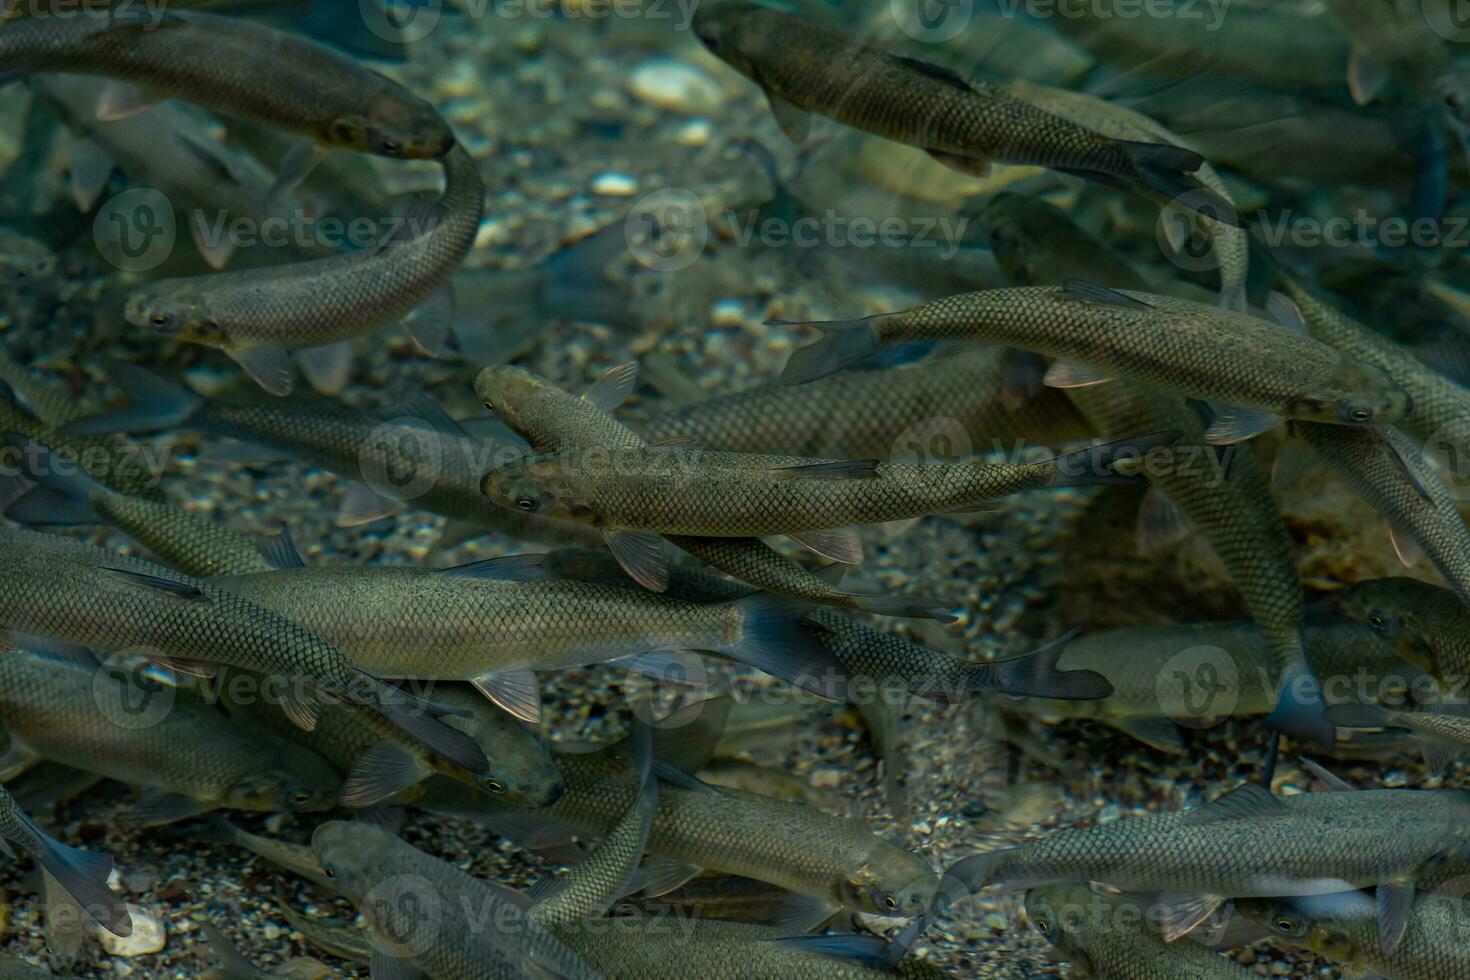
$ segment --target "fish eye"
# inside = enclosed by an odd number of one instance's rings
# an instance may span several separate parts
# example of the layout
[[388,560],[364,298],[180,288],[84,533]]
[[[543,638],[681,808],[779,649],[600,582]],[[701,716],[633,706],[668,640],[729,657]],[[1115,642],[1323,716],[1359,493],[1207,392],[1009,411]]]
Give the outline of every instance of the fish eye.
[[171,318],[168,314],[162,313],[156,313],[151,318],[152,324],[159,327],[167,327],[171,322]]
[[396,155],[402,151],[402,144],[397,141],[389,139],[381,139],[378,145],[380,152],[391,155]]
[[1369,420],[1372,416],[1372,412],[1367,409],[1360,408],[1352,411],[1352,418],[1355,420],[1360,422]]
[[533,511],[537,508],[537,503],[533,498],[522,496],[515,499],[515,506],[520,509],[528,512]]
[[291,795],[291,803],[298,805],[305,805],[311,802],[312,796],[310,792],[303,790],[298,790]]
[[490,792],[497,795],[505,793],[506,788],[501,781],[493,779],[487,779],[484,784],[486,789]]
[[324,863],[322,866],[323,874],[330,880],[335,880],[337,876],[333,866],[329,863]]
[[1371,627],[1377,630],[1383,629],[1386,625],[1386,619],[1381,614],[1375,613],[1368,616],[1368,622]]
[[885,908],[891,911],[898,909],[899,905],[898,901],[895,896],[889,894],[885,894],[882,899],[882,903]]
[[1038,917],[1035,923],[1037,929],[1040,934],[1044,936],[1048,936],[1052,929],[1050,921],[1046,918]]

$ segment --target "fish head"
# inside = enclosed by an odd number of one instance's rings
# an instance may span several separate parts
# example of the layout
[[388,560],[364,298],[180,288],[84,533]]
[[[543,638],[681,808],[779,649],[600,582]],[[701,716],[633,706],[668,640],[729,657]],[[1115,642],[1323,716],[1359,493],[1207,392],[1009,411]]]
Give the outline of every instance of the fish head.
[[340,774],[323,759],[311,751],[293,743],[286,743],[268,765],[246,775],[232,786],[228,795],[233,807],[249,811],[320,812],[336,806],[342,782]]
[[1386,578],[1355,583],[1335,597],[1335,604],[1344,616],[1365,626],[1377,636],[1388,642],[1395,643],[1402,639],[1412,621],[1413,610],[1422,590],[1421,584],[1405,578]]
[[1412,397],[1376,366],[1352,362],[1346,364],[1345,380],[1332,392],[1310,399],[1299,399],[1292,403],[1289,410],[1290,417],[1333,424],[1356,425],[1388,424],[1409,417],[1413,412]]
[[1013,284],[1026,285],[1036,280],[1032,272],[1039,267],[1032,246],[1037,234],[1028,221],[1033,204],[1041,204],[1030,197],[1009,192],[1002,192],[987,197],[977,210],[976,216],[986,231],[991,251],[1007,280]]
[[1445,71],[1435,79],[1434,88],[1446,110],[1453,119],[1464,125],[1470,125],[1470,65]]
[[839,889],[839,901],[847,907],[883,916],[914,918],[924,913],[932,904],[939,887],[939,879],[919,856],[908,851],[883,843],[882,851],[871,855],[869,860],[842,880]]
[[312,836],[311,846],[324,874],[343,895],[356,903],[373,888],[380,874],[377,862],[387,856],[378,838],[391,839],[387,834],[368,825],[346,821],[329,821],[318,825]]
[[430,159],[444,156],[455,146],[455,137],[450,127],[431,104],[396,91],[383,94],[369,103],[364,112],[338,116],[327,127],[327,141],[335,146],[386,157],[405,159]]
[[481,492],[499,506],[529,514],[533,513],[565,520],[592,523],[596,517],[580,473],[587,463],[583,453],[538,454],[515,459],[487,473],[481,481]]
[[743,2],[727,2],[698,8],[693,20],[693,31],[710,51],[746,75],[754,77],[756,69],[746,54],[746,26],[749,22],[749,15],[763,9],[759,5]]
[[1095,975],[1084,945],[1087,923],[1092,922],[1108,923],[1113,913],[1103,897],[1093,892],[1084,884],[1067,882],[1033,887],[1025,892],[1024,907],[1026,917],[1033,929],[1074,963],[1080,975]]
[[559,397],[569,402],[575,397],[531,371],[511,365],[496,365],[483,368],[474,378],[474,389],[484,405],[516,433],[534,445],[538,444],[541,427],[536,421],[540,414],[536,409],[545,407]]
[[59,268],[56,256],[45,246],[17,233],[0,230],[0,284],[17,289],[53,278]]
[[1376,917],[1376,908],[1370,899],[1361,891],[1314,896],[1298,897],[1237,899],[1234,903],[1237,912],[1267,928],[1271,933],[1297,946],[1309,949],[1337,962],[1352,962],[1360,956],[1352,937],[1351,924],[1358,919]]
[[473,699],[450,699],[445,702],[469,712],[468,716],[452,716],[444,722],[469,734],[491,762],[489,771],[475,775],[476,785],[481,791],[507,804],[522,808],[537,808],[551,805],[564,794],[565,783],[548,747],[539,739],[528,733],[517,720],[476,693]]
[[211,314],[202,292],[187,280],[165,280],[140,287],[129,294],[124,305],[124,316],[129,323],[166,337],[212,346],[224,346],[229,338]]

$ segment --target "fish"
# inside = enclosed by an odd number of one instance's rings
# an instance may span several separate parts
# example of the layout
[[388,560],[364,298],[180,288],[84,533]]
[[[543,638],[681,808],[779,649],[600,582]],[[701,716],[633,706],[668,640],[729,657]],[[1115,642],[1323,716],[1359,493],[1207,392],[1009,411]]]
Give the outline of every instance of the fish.
[[358,907],[367,925],[373,950],[374,973],[387,975],[389,970],[419,969],[427,975],[475,980],[543,974],[568,978],[595,978],[601,975],[529,915],[526,898],[513,890],[471,876],[453,866],[415,848],[382,829],[365,824],[331,821],[317,826],[311,844],[324,872],[342,894]]
[[413,398],[386,406],[375,414],[329,402],[301,405],[219,401],[205,398],[185,387],[142,369],[117,364],[113,378],[133,394],[130,407],[77,419],[63,427],[64,436],[189,429],[239,440],[318,464],[353,482],[336,517],[338,526],[354,526],[400,512],[411,505],[475,526],[556,545],[584,545],[600,541],[595,532],[576,524],[528,515],[511,515],[484,499],[478,488],[483,471],[526,451],[525,446],[503,438],[478,438],[427,398]]
[[1195,928],[1229,897],[1329,894],[1359,887],[1376,887],[1384,937],[1400,936],[1418,874],[1463,851],[1470,833],[1465,818],[1470,796],[1461,791],[1387,790],[1315,793],[1277,798],[1257,783],[1245,783],[1205,805],[1188,810],[1148,814],[1085,827],[1062,830],[1027,844],[963,858],[947,869],[941,890],[949,901],[987,886],[1029,886],[1068,880],[1099,881],[1128,891],[1165,891],[1173,897],[1159,909],[1163,938],[1168,941]]
[[[548,577],[539,555],[489,559],[441,570],[391,566],[324,566],[214,579],[223,587],[341,644],[363,669],[380,676],[468,681],[498,705],[525,721],[540,718],[540,687],[533,672],[632,658],[658,651],[715,651],[829,697],[836,695],[841,673],[835,660],[797,625],[808,604],[762,593],[727,603],[700,605],[633,590]],[[664,670],[665,658],[653,657],[643,663],[646,670]]]
[[1008,283],[1017,286],[1056,285],[1072,280],[1087,280],[1109,288],[1146,292],[1151,286],[1133,265],[1101,241],[1077,225],[1065,210],[1040,197],[1012,192],[1001,192],[984,199],[977,207],[976,216],[987,230],[989,244]]
[[1282,292],[1295,309],[1293,315],[1314,338],[1335,347],[1362,362],[1380,367],[1411,399],[1414,411],[1394,424],[1458,477],[1470,459],[1470,391],[1423,361],[1408,348],[1346,314],[1341,308],[1318,295],[1291,277],[1277,276]]
[[652,732],[640,724],[635,727],[631,756],[638,789],[630,806],[591,852],[564,878],[548,877],[538,881],[528,896],[534,903],[529,916],[543,926],[554,927],[576,923],[585,919],[602,917],[622,895],[637,888],[638,864],[644,852],[658,803],[659,782],[654,773]]
[[[365,248],[321,259],[147,283],[128,295],[123,313],[128,322],[160,336],[218,347],[235,360],[268,392],[282,397],[294,387],[288,349],[324,348],[350,340],[377,324],[394,322],[444,288],[473,245],[483,212],[484,188],[477,163],[461,145],[444,156],[445,192],[436,204],[413,208],[393,229]],[[438,309],[408,325],[419,345],[430,354],[450,354],[447,314]]]
[[1393,710],[1379,705],[1366,703],[1355,703],[1334,706],[1328,709],[1327,716],[1332,723],[1342,728],[1370,728],[1403,729],[1412,733],[1422,742],[1427,763],[1431,769],[1439,770],[1451,759],[1463,752],[1465,746],[1470,745],[1470,719],[1462,715],[1429,711]]
[[891,53],[809,17],[746,3],[728,2],[698,10],[693,25],[695,33],[710,51],[761,86],[783,131],[798,143],[805,141],[814,112],[864,131],[917,147],[945,165],[968,175],[983,176],[991,162],[1041,166],[1107,184],[1146,188],[1173,198],[1188,189],[1214,197],[1189,175],[1200,168],[1204,159],[1191,150],[1165,143],[1113,139],[1013,95],[1001,86],[968,79],[940,65]]
[[[1190,212],[1200,212],[1200,227],[1209,241],[1210,259],[1216,264],[1219,281],[1219,306],[1244,313],[1248,307],[1246,288],[1249,271],[1249,237],[1229,188],[1208,160],[1195,170],[1199,184],[1213,197],[1190,203],[1197,195],[1185,190],[1184,201],[1169,202]],[[1023,100],[1114,139],[1184,145],[1188,143],[1139,111],[1091,95],[1017,79],[1004,84],[1003,89]],[[1190,237],[1170,214],[1160,215],[1161,226],[1169,232],[1168,241],[1176,250],[1183,249]],[[1125,283],[1105,283],[1095,275],[1081,277],[1117,288],[1129,288]],[[1220,203],[1230,210],[1223,214],[1210,214]],[[1202,258],[1192,252],[1185,254],[1196,262]]]
[[[10,520],[30,526],[65,527],[81,525],[112,525],[122,530],[169,566],[189,575],[203,576],[271,570],[277,566],[265,557],[261,542],[225,528],[208,518],[159,501],[122,494],[110,489],[78,467],[69,465],[50,447],[32,438],[12,443],[18,454],[23,474],[38,485],[6,507],[4,513]],[[294,546],[284,539],[278,547],[294,554]]]
[[481,491],[502,507],[584,522],[599,528],[626,568],[659,562],[658,541],[646,533],[739,537],[786,534],[828,556],[855,562],[862,554],[853,527],[975,507],[992,498],[1034,489],[1131,482],[1137,478],[1127,474],[1149,450],[1168,446],[1178,435],[1167,431],[1083,449],[1034,463],[900,463],[871,460],[830,461],[757,454],[709,452],[668,447],[592,449],[533,455],[514,460],[485,475]]
[[0,708],[11,736],[25,754],[127,783],[143,790],[140,801],[124,813],[133,826],[155,826],[222,808],[260,812],[320,813],[334,806],[342,778],[323,758],[266,728],[232,719],[190,689],[167,687],[148,675],[131,674],[111,662],[99,663],[90,657],[29,652],[24,649],[0,658]]
[[[598,447],[643,448],[646,443],[634,432],[614,419],[610,413],[636,385],[637,362],[630,362],[610,368],[583,396],[574,396],[526,369],[510,366],[483,367],[473,382],[481,401],[539,453]],[[688,553],[759,588],[775,593],[815,602],[860,609],[880,614],[907,615],[953,622],[943,602],[913,597],[867,596],[842,592],[828,579],[829,573],[814,573],[754,538],[706,538],[676,535],[668,540]],[[648,579],[642,583],[661,592],[667,585],[667,572],[641,562],[628,562],[629,574]]]
[[231,944],[220,929],[212,923],[204,922],[200,927],[211,953],[222,966],[200,973],[201,980],[321,980],[333,976],[333,971],[320,961],[307,957],[291,959],[275,971],[269,973],[256,967]]
[[249,851],[274,865],[311,881],[329,892],[335,890],[332,882],[325,877],[315,856],[309,845],[293,843],[277,837],[251,834],[218,814],[211,814],[202,823],[202,827],[191,827],[190,832],[196,839],[233,845]]
[[[1055,667],[1064,672],[1087,670],[1100,674],[1113,690],[1104,700],[1056,702],[1024,701],[1011,706],[1030,715],[1090,719],[1117,729],[1164,752],[1185,752],[1180,730],[1224,716],[1241,718],[1268,714],[1276,704],[1276,656],[1258,624],[1247,620],[1141,626],[1091,632],[1071,639],[1057,652]],[[1400,659],[1394,645],[1361,624],[1335,616],[1309,616],[1302,632],[1307,658],[1329,701],[1340,702],[1345,696],[1374,697],[1387,690],[1410,687],[1420,675]],[[1360,687],[1360,678],[1371,678],[1371,686]]]
[[653,413],[638,420],[637,430],[651,445],[684,438],[704,449],[823,458],[951,457],[972,451],[1003,450],[1024,439],[1048,446],[1081,440],[1093,434],[1059,390],[1029,385],[1024,368],[1000,346],[976,346],[948,351],[945,356],[884,370],[846,371],[797,388],[772,383]]
[[62,537],[20,528],[0,528],[0,546],[10,559],[0,571],[0,628],[88,647],[103,653],[141,652],[160,665],[185,674],[209,674],[211,663],[255,669],[282,678],[281,703],[295,725],[310,729],[320,708],[319,694],[382,713],[404,731],[469,769],[482,768],[486,760],[471,739],[439,720],[445,709],[425,702],[365,672],[329,643],[260,605],[163,566]]
[[165,12],[150,20],[120,10],[103,17],[62,14],[33,16],[8,24],[0,41],[0,69],[13,73],[66,72],[107,77],[130,85],[115,87],[102,116],[127,116],[163,96],[177,97],[215,111],[248,117],[310,138],[316,145],[403,159],[440,158],[455,145],[453,133],[434,108],[392,80],[313,40],[250,20],[198,12]]
[[1166,943],[1146,918],[1147,911],[1124,896],[1103,895],[1080,883],[1055,883],[1028,889],[1023,900],[1026,916],[1033,928],[1073,964],[1074,973],[1101,978],[1128,978],[1132,980],[1166,980],[1186,976],[1199,980],[1242,980],[1254,976],[1248,969],[1202,945],[1190,942]]
[[[912,918],[923,913],[933,900],[939,880],[923,857],[881,839],[861,819],[832,816],[815,807],[728,789],[717,791],[663,785],[646,847],[664,859],[659,877],[645,882],[645,895],[671,891],[703,869],[765,881],[817,901],[821,920],[841,907],[887,916]],[[559,826],[595,836],[605,836],[637,796],[638,784],[629,765],[630,749],[624,741],[591,753],[559,753],[556,757],[567,784],[567,792],[553,805],[533,811],[516,811],[470,803],[455,785],[439,780],[417,805],[432,812],[480,812],[493,829],[517,833],[528,827],[540,833]],[[797,904],[802,913],[816,918],[803,901]],[[654,757],[669,761],[657,748]]]
[[861,361],[884,345],[909,340],[973,340],[1009,343],[1062,361],[1048,372],[1047,383],[1063,388],[1106,380],[1111,373],[1158,385],[1225,408],[1207,431],[1208,441],[1219,444],[1246,440],[1278,424],[1283,417],[1348,425],[1393,423],[1413,413],[1413,399],[1380,369],[1276,324],[1246,314],[1154,294],[1113,290],[1078,281],[1059,286],[1020,287],[963,294],[902,311],[859,320],[818,323],[823,339],[792,354],[782,377],[788,384],[805,383]]
[[1406,577],[1396,577],[1357,582],[1333,598],[1345,616],[1366,626],[1387,642],[1394,644],[1401,656],[1458,692],[1470,678],[1470,612],[1453,591]]
[[54,881],[96,922],[115,936],[124,937],[132,935],[131,917],[122,899],[109,889],[108,880],[114,863],[109,855],[77,849],[62,843],[41,830],[18,806],[8,790],[0,786],[0,850],[14,859],[16,847],[28,853],[40,869]]
[[1465,954],[1465,935],[1470,923],[1470,906],[1461,897],[1434,893],[1419,894],[1414,900],[1403,938],[1391,953],[1386,953],[1377,929],[1377,910],[1372,897],[1359,891],[1307,897],[1237,899],[1236,911],[1251,921],[1266,926],[1272,934],[1292,946],[1307,949],[1343,966],[1350,975],[1365,976],[1371,973],[1396,980],[1465,980],[1470,977],[1470,959]]
[[1291,432],[1312,448],[1349,487],[1388,519],[1394,550],[1406,567],[1427,556],[1462,601],[1470,603],[1470,532],[1444,483],[1407,436],[1392,426],[1354,429],[1347,432],[1310,423],[1292,423]]
[[[1103,676],[1095,670],[1058,671],[1056,661],[1066,644],[1059,641],[1018,656],[971,660],[936,651],[897,634],[873,627],[834,609],[817,608],[810,611],[801,626],[827,648],[848,677],[884,683],[897,680],[903,690],[941,701],[957,701],[969,694],[985,691],[1024,696],[1029,692],[1047,692],[1038,696],[1069,699],[1107,699],[1111,692]],[[563,549],[545,555],[546,566],[556,576],[628,588],[637,587],[607,551]],[[751,594],[747,586],[701,570],[675,566],[670,569],[670,585],[665,595],[697,603],[731,601]]]

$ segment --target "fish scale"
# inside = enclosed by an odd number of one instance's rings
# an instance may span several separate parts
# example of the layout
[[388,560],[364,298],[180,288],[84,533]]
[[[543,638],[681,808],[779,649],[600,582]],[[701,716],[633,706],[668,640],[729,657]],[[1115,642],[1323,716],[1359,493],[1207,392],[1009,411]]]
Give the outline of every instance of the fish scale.
[[1215,455],[1216,447],[1205,445],[1205,428],[1198,413],[1181,396],[1152,387],[1128,382],[1113,381],[1068,390],[1070,397],[1100,434],[1111,437],[1166,428],[1185,433],[1173,447],[1176,464],[1149,473],[1152,487],[1173,502],[1204,536],[1225,567],[1270,644],[1278,673],[1303,659],[1301,636],[1303,594],[1292,541],[1265,475],[1249,445],[1237,446],[1222,453],[1223,471],[1210,464],[1204,454]]
[[[767,92],[855,127],[922,148],[1015,164],[1030,164],[1128,176],[1136,174],[1132,160],[1117,142],[1012,96],[996,85],[939,76],[943,70],[900,58],[804,17],[766,9],[746,7],[727,39],[734,52],[731,63],[761,84]],[[724,38],[715,53],[723,53]]]
[[[651,444],[685,436],[702,449],[833,458],[887,458],[912,453],[941,455],[1004,449],[1019,438],[1046,445],[1089,437],[1092,433],[1058,391],[1043,388],[1014,408],[1004,402],[1004,387],[1007,365],[1003,347],[977,347],[889,370],[848,371],[795,389],[771,384],[653,414],[637,427]],[[953,420],[968,438],[970,446],[934,444],[926,439],[930,432],[924,423],[943,422],[942,437],[958,438],[948,421]]]
[[1423,551],[1463,601],[1470,602],[1470,533],[1447,489],[1436,473],[1424,465],[1418,450],[1406,436],[1388,427],[1340,432],[1337,428],[1308,423],[1296,423],[1292,427],[1332,468],[1343,481],[1391,522],[1396,536],[1408,534]]
[[236,533],[199,514],[166,504],[116,493],[94,491],[88,495],[88,503],[98,515],[129,534],[167,564],[187,574],[204,577],[226,573],[263,572],[273,568],[250,537]]
[[[429,227],[402,226],[406,239],[385,245],[380,242],[342,254],[316,260],[150,283],[130,294],[126,316],[135,325],[229,350],[258,347],[312,348],[356,336],[373,325],[397,320],[447,283],[473,245],[483,211],[484,188],[477,163],[461,145],[444,156],[445,189],[430,218],[411,215],[406,219]],[[166,325],[154,320],[160,315],[171,318]]]
[[874,476],[840,479],[779,473],[781,469],[832,461],[752,454],[654,449],[618,451],[611,466],[590,451],[577,451],[518,459],[485,476],[486,494],[510,507],[523,493],[535,497],[543,484],[572,488],[557,505],[571,499],[569,516],[591,513],[602,527],[654,529],[663,533],[705,536],[744,537],[856,526],[955,510],[998,496],[1058,485],[1060,466],[1053,460],[1032,464],[924,464],[880,463]]
[[224,113],[248,116],[279,128],[307,135],[323,144],[369,150],[358,133],[346,140],[341,124],[381,110],[406,126],[403,155],[435,156],[447,149],[447,129],[432,107],[383,75],[360,66],[350,58],[301,36],[236,18],[193,12],[162,13],[155,23],[137,17],[37,15],[7,25],[0,43],[0,68],[8,70],[59,71],[109,76],[150,87]]
[[[43,759],[212,805],[268,812],[302,808],[289,800],[297,788],[311,795],[307,809],[324,810],[333,805],[340,778],[323,759],[261,727],[234,721],[187,689],[174,692],[166,714],[155,723],[136,727],[121,726],[99,710],[98,693],[103,667],[46,656],[16,652],[0,657],[0,713],[11,736]],[[116,680],[119,698],[130,697],[121,678]]]
[[1100,297],[1072,287],[1041,286],[998,289],[955,295],[904,311],[835,326],[839,333],[793,355],[785,377],[795,384],[842,366],[819,359],[824,346],[850,331],[869,330],[860,349],[912,340],[967,340],[1007,343],[1053,357],[1111,371],[1224,406],[1251,406],[1289,417],[1348,424],[1393,422],[1412,411],[1412,402],[1379,367],[1361,363],[1329,345],[1252,316],[1171,297],[1131,291],[1108,291]]
[[1470,675],[1470,608],[1451,590],[1409,578],[1389,578],[1356,583],[1343,594],[1339,602],[1347,615],[1365,624],[1396,644],[1401,655],[1443,681],[1461,685]]

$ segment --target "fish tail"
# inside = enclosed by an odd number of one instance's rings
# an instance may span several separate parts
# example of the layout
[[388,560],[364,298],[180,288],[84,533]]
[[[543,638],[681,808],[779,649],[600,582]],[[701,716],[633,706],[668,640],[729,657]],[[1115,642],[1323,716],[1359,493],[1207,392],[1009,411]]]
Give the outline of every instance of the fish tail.
[[1081,631],[1074,629],[1036,650],[1015,657],[997,661],[969,663],[948,678],[941,678],[940,689],[956,693],[989,690],[1011,695],[1062,700],[1101,700],[1112,695],[1114,688],[1105,676],[1090,669],[1063,670],[1059,666],[1059,660],[1069,645]]
[[10,444],[20,450],[18,458],[24,477],[37,485],[14,501],[5,510],[5,515],[15,522],[30,525],[66,526],[101,522],[89,499],[91,494],[99,491],[106,492],[104,487],[78,466],[69,461],[58,466],[59,453],[33,438],[12,434]]
[[782,382],[788,385],[799,385],[822,378],[859,363],[877,351],[880,345],[877,329],[879,322],[891,314],[881,314],[854,320],[812,321],[800,324],[787,321],[768,321],[780,325],[806,325],[815,327],[823,334],[819,340],[792,353],[782,373]]
[[1280,688],[1275,706],[1267,719],[1268,728],[1291,737],[1332,745],[1336,736],[1335,728],[1325,715],[1325,706],[1320,682],[1305,659],[1299,639],[1294,643],[1295,659],[1285,659],[1286,666],[1280,676]]
[[832,699],[841,698],[844,676],[840,662],[800,624],[811,609],[810,602],[772,594],[758,593],[728,603],[741,613],[742,626],[740,641],[720,650],[732,658],[787,681],[795,686]]
[[1221,308],[1237,312],[1248,312],[1249,308],[1246,285],[1242,283],[1230,283],[1222,286],[1218,296],[1217,303]]
[[233,980],[259,980],[266,975],[252,964],[229,941],[218,927],[211,923],[206,922],[201,925],[208,947],[215,958],[220,963],[219,976]]
[[855,608],[878,615],[902,617],[924,618],[947,624],[956,621],[956,617],[950,610],[953,604],[944,601],[910,596],[896,596],[861,594],[848,594]]
[[1163,430],[1121,439],[1061,455],[1050,461],[1054,469],[1051,487],[1138,483],[1146,478],[1146,455],[1152,450],[1172,445],[1183,434],[1178,430]]
[[117,386],[131,392],[132,402],[128,408],[78,419],[63,426],[60,431],[69,435],[89,435],[125,432],[152,432],[178,427],[190,420],[206,403],[204,398],[185,387],[137,366],[123,363],[113,366],[112,377]]
[[131,918],[124,903],[107,885],[113,865],[112,858],[107,854],[84,851],[61,843],[40,830],[24,814],[16,814],[40,840],[42,845],[37,861],[86,912],[111,933],[120,937],[129,936],[132,930]]
[[1118,140],[1117,142],[1132,162],[1136,179],[1145,186],[1210,219],[1243,228],[1243,221],[1232,203],[1202,183],[1193,174],[1206,162],[1199,153],[1172,144]]
[[1001,882],[1002,864],[1014,849],[1007,848],[974,855],[956,861],[944,871],[930,910],[934,914],[940,913],[957,901],[987,886]]
[[470,772],[479,774],[488,771],[488,760],[472,737],[445,724],[440,718],[450,711],[375,678],[378,687],[376,709],[393,724],[448,760]]

